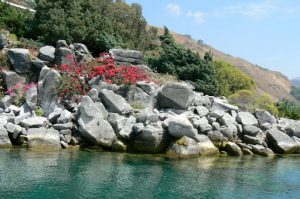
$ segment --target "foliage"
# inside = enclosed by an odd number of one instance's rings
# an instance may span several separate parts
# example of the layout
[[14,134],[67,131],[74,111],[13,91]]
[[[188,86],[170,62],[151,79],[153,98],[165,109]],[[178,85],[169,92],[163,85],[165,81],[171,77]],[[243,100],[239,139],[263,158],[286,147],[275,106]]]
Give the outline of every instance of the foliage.
[[9,59],[7,54],[2,51],[0,53],[0,68],[3,69],[9,69],[11,66]]
[[300,87],[293,86],[291,91],[291,95],[298,100],[300,100]]
[[6,93],[7,94],[12,97],[13,97],[14,100],[13,100],[15,104],[20,105],[24,102],[26,93],[30,88],[36,87],[36,85],[35,83],[25,84],[17,83],[17,84],[7,90]]
[[197,90],[205,93],[211,95],[216,95],[218,91],[218,84],[217,80],[216,73],[213,67],[212,57],[208,54],[206,55],[206,59],[201,59],[198,54],[193,53],[191,50],[187,49],[180,45],[176,43],[174,39],[165,26],[165,33],[160,38],[161,42],[161,46],[160,55],[157,57],[149,57],[148,62],[157,72],[161,73],[165,73],[178,76],[179,79],[189,81]]
[[107,53],[102,53],[100,57],[84,65],[80,64],[77,64],[74,57],[69,57],[71,65],[64,64],[56,68],[62,73],[61,82],[58,88],[58,92],[61,98],[71,98],[75,96],[81,96],[86,94],[90,89],[90,88],[87,82],[93,77],[100,76],[102,80],[109,83],[120,84],[134,85],[139,81],[148,81],[149,77],[148,76],[143,69],[133,66],[116,66],[113,58]]
[[5,3],[0,3],[0,11],[1,9],[0,16],[0,29],[5,29],[15,34],[19,37],[24,37],[29,35],[27,34],[30,34],[31,27],[34,17],[29,11],[22,11],[9,5]]
[[297,120],[300,120],[300,105],[286,100],[283,100],[277,103],[277,107],[279,111],[279,115],[280,117],[284,117]]
[[217,77],[219,84],[219,95],[226,96],[232,95],[233,94],[240,90],[253,90],[255,87],[255,83],[253,79],[248,75],[236,67],[230,64],[223,61],[214,61],[214,67],[217,73]]
[[256,109],[261,109],[266,110],[273,114],[274,115],[278,115],[278,110],[276,106],[276,104],[271,97],[267,94],[266,93],[260,94],[258,92],[251,90],[240,90],[228,97],[229,102],[236,105],[243,110],[249,111],[252,112]]
[[38,116],[44,116],[44,111],[42,110],[44,109],[39,108],[35,109],[35,114]]

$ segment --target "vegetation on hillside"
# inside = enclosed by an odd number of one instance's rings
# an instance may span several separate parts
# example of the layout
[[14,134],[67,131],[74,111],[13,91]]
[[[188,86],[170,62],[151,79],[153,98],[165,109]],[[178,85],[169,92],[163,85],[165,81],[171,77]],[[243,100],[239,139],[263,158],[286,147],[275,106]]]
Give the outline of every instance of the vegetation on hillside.
[[300,101],[300,87],[292,86],[291,95],[296,99]]
[[300,105],[286,100],[283,100],[277,103],[277,107],[279,111],[279,116],[281,117],[292,118],[290,119],[300,120]]

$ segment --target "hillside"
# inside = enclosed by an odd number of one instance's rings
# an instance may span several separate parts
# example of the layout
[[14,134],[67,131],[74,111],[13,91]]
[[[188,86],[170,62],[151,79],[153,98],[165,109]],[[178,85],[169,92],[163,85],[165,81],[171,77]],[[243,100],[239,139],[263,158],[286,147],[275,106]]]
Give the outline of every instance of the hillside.
[[[222,60],[227,62],[238,67],[245,72],[255,79],[259,89],[271,95],[277,100],[285,98],[285,99],[294,100],[294,99],[290,94],[292,84],[287,77],[286,77],[281,73],[265,69],[238,57],[234,57],[230,55],[220,51],[206,44],[201,41],[197,41],[192,38],[188,35],[183,35],[172,32],[173,36],[177,42],[181,44],[195,52],[199,52],[199,55],[203,57],[205,52],[212,52],[216,60]],[[163,34],[163,29],[159,29],[159,34]]]
[[291,80],[292,84],[293,85],[299,87],[300,87],[300,77],[296,77],[298,78],[295,78]]

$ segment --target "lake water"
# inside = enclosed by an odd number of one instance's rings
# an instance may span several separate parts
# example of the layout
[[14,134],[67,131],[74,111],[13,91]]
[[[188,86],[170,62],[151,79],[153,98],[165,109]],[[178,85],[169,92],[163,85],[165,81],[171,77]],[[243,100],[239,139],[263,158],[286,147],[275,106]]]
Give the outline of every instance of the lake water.
[[172,160],[157,156],[115,153],[85,150],[65,150],[53,153],[43,153],[31,152],[24,149],[0,149],[0,199],[13,198],[19,199],[68,198],[140,198],[144,199],[159,198],[181,198],[256,198],[300,198],[300,156],[278,156],[274,158],[258,157],[212,157],[187,160]]

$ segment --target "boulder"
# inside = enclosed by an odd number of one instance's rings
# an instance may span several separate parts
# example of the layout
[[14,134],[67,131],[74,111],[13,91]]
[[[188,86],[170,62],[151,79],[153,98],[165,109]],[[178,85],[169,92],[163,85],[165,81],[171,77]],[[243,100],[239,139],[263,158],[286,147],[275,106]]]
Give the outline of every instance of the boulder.
[[224,114],[222,117],[221,116],[218,120],[221,125],[224,125],[228,127],[234,125],[236,123],[235,119],[229,114],[228,113]]
[[206,117],[201,117],[198,122],[199,122],[199,126],[198,129],[200,133],[206,133],[212,130],[212,126],[210,125],[208,119],[207,121]]
[[28,148],[35,150],[41,150],[46,151],[53,150],[57,150],[61,149],[61,144],[60,139],[59,132],[53,129],[39,128],[31,128],[27,130]]
[[259,145],[252,145],[251,144],[253,153],[258,155],[265,156],[273,156],[274,154],[272,150],[268,148],[263,147],[265,146]]
[[25,96],[27,105],[28,105],[31,110],[35,110],[37,106],[37,101],[38,93],[37,88],[35,85],[34,87],[30,87],[26,92]]
[[19,84],[23,85],[25,82],[25,78],[19,75],[15,72],[11,71],[5,71],[5,70],[1,73],[3,73],[3,77],[4,83],[7,89],[11,89],[12,88],[17,84],[19,83]]
[[32,60],[31,61],[31,62],[34,67],[37,71],[39,71],[44,67],[45,67],[47,62],[45,62],[39,59],[35,58]]
[[132,111],[132,107],[128,104],[124,98],[119,95],[116,94],[112,91],[104,89],[99,94],[102,101],[104,105],[109,112],[118,113],[123,115],[127,115],[131,113]]
[[163,151],[167,145],[168,142],[168,138],[163,128],[159,125],[155,125],[149,124],[143,128],[143,130],[136,134],[134,134],[133,141],[133,146],[135,151],[149,153],[159,153],[163,152]]
[[55,64],[59,65],[63,65],[63,64],[67,65],[72,66],[74,65],[76,60],[75,61],[75,57],[72,50],[68,48],[64,47],[59,47],[61,48],[57,48],[55,52]]
[[57,88],[60,82],[61,77],[58,71],[51,69],[47,67],[45,67],[41,70],[38,85],[38,102],[39,106],[44,110],[45,115],[49,115],[52,112],[58,107],[57,103],[58,99],[56,88]]
[[96,76],[98,77],[95,77],[88,82],[88,83],[91,87],[91,88],[95,89],[99,92],[104,89],[109,90],[116,92],[117,92],[120,87],[119,86],[115,84],[111,84],[106,82],[102,80],[101,76]]
[[196,109],[197,114],[201,117],[203,117],[209,114],[209,110],[205,107],[203,106],[197,106]]
[[197,131],[189,121],[186,117],[182,116],[178,115],[180,116],[175,116],[169,119],[168,132],[171,136],[178,138],[182,138],[180,137],[186,136],[191,138],[195,138],[198,133]]
[[46,118],[42,117],[30,117],[32,118],[28,118],[21,121],[20,124],[21,126],[26,128],[29,129],[27,128],[32,128],[47,127],[45,126],[49,125],[49,121]]
[[223,100],[215,98],[213,101],[212,106],[212,110],[221,110],[227,112],[232,110],[237,111],[239,110],[238,107],[227,103],[228,102],[224,102]]
[[263,140],[256,137],[253,137],[248,135],[244,135],[243,137],[243,141],[248,144],[258,145],[262,145],[263,141]]
[[88,92],[87,96],[88,96],[95,102],[101,101],[100,100],[99,95],[99,91],[98,93],[97,89],[93,88]]
[[8,95],[6,95],[0,99],[0,108],[2,108],[4,110],[8,108],[12,103],[13,101],[13,97]]
[[236,144],[232,142],[228,142],[225,147],[225,149],[229,155],[234,156],[239,156],[243,155],[243,153],[240,147]]
[[138,81],[136,85],[149,95],[151,95],[155,92],[156,88],[159,88],[157,87],[159,86],[152,82],[148,83],[147,83],[143,81]]
[[57,119],[61,114],[63,110],[60,108],[55,108],[57,109],[53,109],[55,110],[49,114],[47,118],[51,123],[55,122]]
[[111,147],[113,143],[113,142],[116,138],[116,135],[113,129],[109,123],[105,120],[104,121],[104,117],[101,112],[101,111],[98,107],[92,100],[91,98],[87,96],[83,96],[82,99],[79,109],[79,113],[77,123],[78,121],[79,127],[79,131],[84,138],[91,143],[105,147]]
[[159,120],[159,114],[152,109],[150,108],[146,108],[142,110],[141,110],[137,116],[137,121],[145,124],[152,123],[157,123]]
[[3,33],[0,33],[0,49],[2,49],[8,46],[9,42],[7,35]]
[[11,147],[12,145],[8,135],[8,133],[5,127],[1,125],[0,126],[0,148]]
[[74,125],[72,122],[67,122],[69,123],[58,124],[54,124],[52,127],[57,130],[61,131],[65,130],[69,130],[73,129]]
[[243,130],[243,134],[246,135],[252,136],[255,137],[258,133],[259,132],[261,131],[258,127],[250,125],[245,125],[247,126],[244,126]]
[[116,62],[122,64],[128,65],[133,64],[133,65],[142,64],[144,63],[143,59],[144,59],[143,55],[141,52],[133,50],[114,49],[112,49],[108,51],[113,57]]
[[281,154],[290,154],[294,153],[297,149],[297,143],[290,137],[286,134],[282,132],[277,129],[274,128],[267,131],[267,138],[268,144],[274,152]]
[[197,135],[195,139],[198,143],[197,143],[199,150],[199,154],[204,156],[209,155],[214,155],[219,153],[219,151],[211,141],[208,136],[202,134],[198,134],[200,135]]
[[247,112],[239,112],[237,115],[236,121],[241,124],[244,125],[256,125],[254,126],[258,125],[258,121],[257,120],[251,113]]
[[272,125],[277,123],[277,119],[267,111],[263,110],[256,110],[255,113],[256,118],[257,118],[260,125],[262,125],[266,123],[268,123]]
[[15,72],[20,73],[29,73],[31,70],[31,62],[29,52],[27,49],[15,48],[8,50],[8,56],[11,63],[13,67]]
[[182,109],[184,110],[188,108],[193,102],[194,98],[194,94],[191,88],[185,85],[181,84],[177,84],[173,83],[175,84],[168,84],[163,86],[161,91],[159,92],[158,99],[158,104],[160,108],[165,108]]
[[228,141],[223,135],[221,132],[216,131],[209,131],[207,135],[214,145],[219,148],[224,144],[222,143]]
[[171,157],[182,158],[195,158],[200,156],[201,155],[213,155],[218,153],[218,149],[212,144],[208,138],[207,139],[209,140],[203,139],[203,141],[202,142],[198,142],[188,137],[184,136],[175,142],[171,144],[169,148],[167,150],[166,154]]
[[114,151],[125,152],[127,149],[126,143],[125,145],[122,141],[118,140],[115,140],[112,145],[112,150]]
[[68,45],[66,41],[64,40],[58,40],[56,43],[56,49],[61,48],[59,47],[64,47],[68,48]]
[[45,47],[41,47],[39,50],[38,58],[45,61],[53,62],[55,58],[55,48],[52,46],[43,46]]
[[60,123],[65,123],[72,122],[74,120],[74,116],[73,115],[70,111],[66,110],[63,110],[60,115],[57,119],[57,122]]

